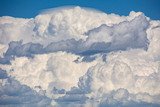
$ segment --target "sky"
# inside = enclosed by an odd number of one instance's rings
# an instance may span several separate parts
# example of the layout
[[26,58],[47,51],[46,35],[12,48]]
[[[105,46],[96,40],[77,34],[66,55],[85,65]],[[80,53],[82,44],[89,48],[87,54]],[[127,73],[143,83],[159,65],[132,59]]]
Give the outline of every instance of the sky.
[[140,11],[144,13],[146,13],[144,14],[152,19],[160,19],[160,0],[0,0],[0,16],[9,16],[26,18],[30,18],[34,17],[38,14],[45,9],[53,8],[61,6],[66,6],[71,5],[75,6],[88,7],[96,9],[107,13],[115,13],[121,15],[128,15],[130,11]]

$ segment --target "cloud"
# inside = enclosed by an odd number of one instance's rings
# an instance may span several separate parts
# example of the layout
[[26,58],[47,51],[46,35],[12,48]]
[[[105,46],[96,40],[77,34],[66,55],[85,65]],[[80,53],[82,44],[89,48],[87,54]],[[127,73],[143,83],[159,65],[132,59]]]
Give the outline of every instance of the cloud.
[[[149,23],[147,19],[146,19],[144,15],[141,15],[130,21],[127,21],[116,24],[110,27],[104,24],[99,27],[92,29],[85,33],[85,36],[88,38],[85,40],[76,40],[75,38],[64,40],[63,40],[56,42],[52,42],[45,47],[40,43],[34,43],[30,42],[25,44],[21,44],[23,43],[22,41],[16,42],[11,42],[9,43],[9,47],[6,53],[5,52],[5,56],[12,56],[10,55],[17,56],[31,56],[34,54],[40,54],[44,53],[62,51],[71,52],[77,54],[84,54],[98,52],[107,52],[120,50],[124,50],[138,48],[142,48],[146,50],[148,47],[148,41],[146,31],[147,27],[148,29]],[[54,38],[58,38],[60,37],[56,37]]]
[[133,51],[122,52],[118,52],[113,54],[108,55],[107,61],[105,64],[104,62],[100,63],[95,66],[91,67],[84,76],[80,77],[79,86],[80,89],[86,91],[86,93],[93,93],[90,95],[94,98],[99,97],[99,98],[103,97],[103,95],[110,93],[114,90],[119,90],[117,89],[123,88],[127,90],[130,94],[136,95],[140,93],[147,94],[150,96],[154,96],[147,99],[145,98],[147,97],[141,97],[141,100],[144,100],[144,102],[153,103],[151,102],[158,103],[160,102],[156,100],[155,101],[155,96],[159,96],[159,91],[160,85],[158,84],[160,80],[158,79],[160,75],[159,68],[160,67],[159,62],[148,62],[147,64],[148,58],[147,60],[144,54],[139,56],[139,49],[136,53],[134,49],[134,53]]
[[8,16],[0,17],[0,96],[0,105],[10,106],[53,106],[60,107],[67,106],[71,107],[80,106],[85,107],[94,106],[98,107],[111,106],[158,106],[160,105],[160,43],[160,21],[152,20],[140,12],[130,12],[129,16],[121,16],[114,14],[108,14],[93,10],[79,7],[68,7],[66,8],[51,9],[41,13],[34,18],[27,19],[10,17]]
[[[2,65],[2,67],[6,68],[6,67],[10,69],[11,72],[8,72],[9,75],[15,78],[22,83],[28,85],[33,88],[36,86],[40,86],[42,89],[46,90],[51,87],[51,88],[55,87],[61,89],[65,89],[67,90],[74,86],[76,86],[78,82],[79,77],[85,74],[86,70],[91,66],[92,66],[97,63],[97,61],[87,62],[78,62],[78,59],[82,57],[76,55],[64,52],[57,52],[59,53],[55,53],[47,54],[37,55],[33,58],[21,57],[14,59],[16,60],[11,61],[11,65]],[[38,70],[37,68],[38,66]]]
[[32,106],[30,107],[39,106],[44,107],[48,105],[50,105],[51,100],[45,96],[41,94],[38,93],[27,86],[25,85],[20,84],[20,83],[12,78],[11,79],[8,75],[7,77],[6,71],[2,70],[1,68],[0,71],[0,105],[3,106],[10,106],[14,107],[21,106]]

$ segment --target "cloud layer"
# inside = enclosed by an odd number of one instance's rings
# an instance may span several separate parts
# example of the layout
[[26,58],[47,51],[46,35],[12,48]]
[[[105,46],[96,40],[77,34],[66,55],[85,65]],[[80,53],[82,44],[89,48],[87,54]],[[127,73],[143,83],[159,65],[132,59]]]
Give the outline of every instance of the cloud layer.
[[61,8],[48,10],[31,19],[15,18],[7,16],[0,17],[0,96],[0,105],[5,106],[57,106],[55,107],[72,106],[81,106],[88,107],[93,106],[97,107],[114,106],[159,106],[160,104],[160,45],[160,21],[152,20],[140,12],[130,12],[129,16],[121,16],[113,14],[108,14],[93,10],[79,7],[71,7],[69,8]]

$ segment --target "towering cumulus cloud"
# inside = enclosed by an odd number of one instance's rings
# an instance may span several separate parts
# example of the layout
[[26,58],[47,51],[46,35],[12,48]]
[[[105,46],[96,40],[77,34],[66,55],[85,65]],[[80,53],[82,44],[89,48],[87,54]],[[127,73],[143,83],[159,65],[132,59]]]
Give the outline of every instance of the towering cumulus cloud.
[[10,17],[8,16],[0,17],[0,106],[7,107],[38,107],[84,107],[97,107],[116,106],[125,107],[129,106],[152,107],[156,107],[160,106],[160,21],[152,20],[140,12],[130,12],[129,16],[121,16],[114,14],[108,14],[90,9],[78,7],[65,7],[61,8],[46,10],[34,18],[27,19]]

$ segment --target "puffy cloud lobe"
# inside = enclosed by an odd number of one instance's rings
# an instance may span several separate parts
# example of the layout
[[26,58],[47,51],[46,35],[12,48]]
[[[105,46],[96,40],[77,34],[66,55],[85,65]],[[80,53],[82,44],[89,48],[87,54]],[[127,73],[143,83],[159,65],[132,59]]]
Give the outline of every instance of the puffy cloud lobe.
[[[160,68],[159,62],[153,62],[155,63],[151,65],[153,66],[148,66],[150,62],[149,61],[147,65],[147,60],[144,55],[142,55],[143,57],[144,58],[140,59],[141,57],[137,55],[139,54],[133,54],[136,53],[132,51],[127,52],[120,52],[112,54],[108,56],[109,58],[106,63],[102,63],[98,64],[95,66],[90,68],[84,76],[80,77],[79,86],[80,89],[85,91],[86,94],[91,93],[90,97],[96,100],[101,100],[99,101],[106,104],[116,105],[119,101],[123,106],[123,104],[127,106],[128,104],[131,105],[140,102],[138,101],[142,102],[136,105],[141,105],[145,106],[145,103],[150,103],[159,104],[159,100],[155,100],[159,97],[160,93],[160,86],[158,83],[160,82],[159,77],[160,72],[159,71],[159,66]],[[122,88],[127,90],[124,92],[129,95],[123,97],[128,97],[125,99],[117,99],[113,98],[116,93],[112,93],[114,89],[115,90],[118,90]],[[125,53],[130,54],[133,56],[131,57],[126,55]],[[102,97],[106,98],[107,99],[103,102],[103,101]],[[118,93],[117,97],[120,97],[123,92],[119,95]],[[146,60],[144,63],[141,61],[145,59]],[[139,65],[134,65],[134,63],[138,64]],[[140,60],[138,61],[136,63],[136,60]],[[145,62],[146,66],[144,64]],[[138,72],[137,70],[138,67]]]
[[159,21],[154,21],[148,18],[141,12],[136,13],[132,11],[129,16],[120,16],[113,14],[109,15],[98,11],[77,7],[69,8],[63,8],[48,10],[40,14],[34,18],[28,19],[8,17],[1,17],[0,20],[0,86],[0,105],[23,106],[23,105],[30,106],[53,106],[60,107],[67,106],[71,107],[80,106],[101,106],[99,107],[110,106],[159,106],[160,102],[160,84],[159,86],[160,78],[160,37],[159,33],[160,25]]
[[[146,30],[149,24],[145,16],[141,15],[130,21],[124,22],[119,23],[121,24],[114,25],[111,27],[110,27],[106,25],[102,25],[99,27],[91,30],[86,33],[87,39],[85,40],[78,40],[78,41],[73,38],[72,39],[64,40],[57,42],[51,42],[50,44],[43,48],[43,46],[39,43],[32,43],[22,44],[22,42],[11,42],[9,45],[9,47],[5,55],[8,56],[8,55],[21,56],[30,56],[33,54],[51,52],[62,51],[73,52],[71,53],[82,54],[88,54],[98,52],[108,52],[118,50],[125,50],[129,48],[142,48],[147,49],[148,43],[147,37],[146,34]],[[136,27],[138,26],[139,28]]]
[[[22,40],[20,39],[22,39],[26,41],[27,40],[31,39],[31,35],[30,31],[27,31],[32,28],[28,27],[30,28],[26,27],[31,25],[25,23],[29,22],[29,21],[33,19],[29,19],[15,18],[6,16],[2,17],[1,17],[0,20],[0,39],[1,37],[0,42],[2,44],[7,44],[12,41]],[[28,33],[25,33],[26,32]]]
[[160,55],[159,57],[160,49],[160,44],[159,46],[160,40],[159,32],[160,30],[160,21],[151,21],[151,27],[147,30],[148,38],[150,39],[150,43],[148,51],[154,58],[156,60],[160,60]]
[[[147,49],[147,42],[146,30],[149,24],[146,18],[142,15],[139,16],[129,22],[122,22],[119,24],[114,25],[111,27],[110,27],[106,25],[102,25],[99,27],[89,31],[87,34],[89,37],[87,39],[86,43],[87,45],[91,45],[92,48],[94,46],[91,44],[99,43],[103,42],[106,43],[107,47],[104,47],[104,50],[112,51],[117,50],[126,50],[128,48],[142,48]],[[106,44],[102,44],[102,46]],[[99,47],[98,45],[97,48]],[[95,49],[96,51],[96,46]]]
[[[30,84],[29,86],[33,88],[36,86],[40,86],[43,90],[45,90],[55,87],[59,89],[69,89],[73,86],[77,86],[76,85],[78,82],[79,77],[85,74],[85,72],[89,67],[94,65],[98,61],[88,62],[77,62],[80,56],[63,52],[57,52],[59,53],[55,53],[47,54],[37,55],[32,59],[25,57],[16,58],[16,59],[11,62],[12,67],[9,64],[9,68],[12,72],[7,73],[13,76],[18,80],[27,85]],[[8,66],[7,64],[6,66],[2,66],[4,67]],[[38,70],[37,68],[38,66]]]
[[46,45],[52,42],[55,42],[63,40],[75,38],[73,39],[78,40],[87,38],[84,35],[87,31],[102,25],[103,24],[107,24],[105,25],[112,26],[113,24],[117,24],[124,21],[130,21],[142,13],[137,13],[131,12],[130,16],[126,17],[121,17],[117,15],[114,14],[108,15],[104,13],[96,11],[81,8],[77,7],[73,8],[61,9],[45,12],[39,15],[34,18],[28,19],[17,18],[9,17],[5,16],[0,18],[0,24],[1,28],[0,30],[1,42],[2,44],[6,44],[12,41],[16,41],[23,40],[24,43],[32,42]]
[[50,105],[51,100],[45,96],[40,93],[38,93],[27,86],[25,85],[20,84],[20,83],[12,78],[10,78],[4,70],[0,69],[0,105],[3,106],[10,106],[14,107],[21,106],[28,106],[32,107],[37,106],[44,107],[48,105]]
[[158,103],[157,105],[155,101],[154,105],[152,101],[153,100],[151,100],[150,104],[149,102],[146,102],[146,100],[150,99],[154,99],[156,101],[156,99],[160,97],[158,96],[151,96],[145,93],[141,94],[143,93],[133,94],[129,93],[126,89],[121,88],[115,91],[112,91],[112,92],[103,97],[101,103],[99,105],[100,107],[111,106],[116,107],[118,104],[120,107],[124,107],[131,106],[131,107],[138,106],[143,107],[158,106]]

